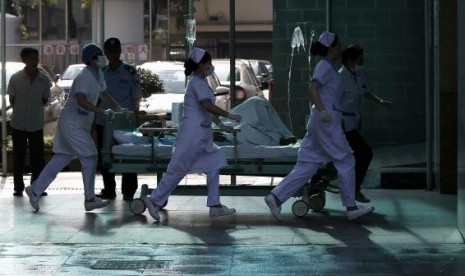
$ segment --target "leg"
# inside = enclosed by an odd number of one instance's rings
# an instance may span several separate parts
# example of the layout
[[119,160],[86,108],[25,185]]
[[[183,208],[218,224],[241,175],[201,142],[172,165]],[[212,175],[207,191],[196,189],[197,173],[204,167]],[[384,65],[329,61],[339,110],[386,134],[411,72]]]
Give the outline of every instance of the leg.
[[32,183],[32,190],[35,195],[41,195],[48,187],[53,181],[56,177],[59,172],[64,169],[64,167],[68,165],[72,158],[72,155],[59,154],[55,154],[53,157],[44,168],[37,179]]
[[104,189],[102,190],[102,194],[107,198],[111,197],[115,197],[116,195],[115,189],[116,189],[115,175],[114,173],[110,173],[108,169],[102,167],[102,164],[101,151],[103,147],[103,126],[99,125],[95,125],[95,127],[97,135],[97,143],[98,161],[98,165],[103,179]]
[[333,160],[333,163],[336,168],[337,169],[340,183],[340,189],[339,189],[343,206],[348,207],[356,207],[355,198],[355,160],[352,154],[351,154],[340,160]]
[[210,207],[220,205],[219,182],[219,170],[215,170],[213,171],[207,172],[207,189],[208,189],[207,206]]
[[361,186],[364,180],[369,166],[371,162],[373,156],[372,151],[359,132],[354,130],[346,133],[346,137],[353,151],[354,156],[355,160],[355,169],[356,187],[356,191],[361,191]]
[[298,161],[292,171],[280,182],[278,186],[274,188],[271,192],[281,203],[283,203],[288,199],[297,193],[311,178],[317,171],[321,163],[317,163]]
[[163,175],[163,177],[158,186],[151,194],[150,197],[151,201],[155,203],[158,206],[163,206],[167,201],[169,196],[174,190],[182,179],[184,178],[185,174],[179,173],[168,172]]
[[40,131],[32,132],[28,133],[29,147],[30,161],[32,174],[31,172],[31,183],[37,179],[45,165],[44,152],[44,147],[43,130],[38,130]]
[[138,186],[138,181],[137,174],[135,173],[123,173],[122,176],[122,181],[121,183],[123,196],[127,198],[132,198],[137,190]]
[[95,177],[98,158],[97,156],[89,156],[87,157],[81,157],[79,158],[82,168],[82,174],[84,186],[85,201],[95,201]]
[[13,159],[14,181],[14,187],[15,193],[22,193],[24,189],[24,182],[23,178],[25,161],[27,145],[27,139],[26,132],[18,130],[12,128],[13,155]]

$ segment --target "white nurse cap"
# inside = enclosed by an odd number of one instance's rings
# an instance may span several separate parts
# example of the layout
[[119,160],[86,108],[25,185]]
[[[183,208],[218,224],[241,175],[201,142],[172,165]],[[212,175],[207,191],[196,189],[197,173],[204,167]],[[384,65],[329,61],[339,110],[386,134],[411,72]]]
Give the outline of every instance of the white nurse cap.
[[204,56],[206,51],[205,50],[200,48],[194,47],[191,51],[190,55],[189,53],[189,58],[193,60],[195,63],[199,64],[202,59]]
[[319,42],[323,44],[324,46],[329,47],[330,47],[332,43],[333,43],[335,38],[335,34],[330,32],[329,32],[326,31],[322,33],[319,38]]

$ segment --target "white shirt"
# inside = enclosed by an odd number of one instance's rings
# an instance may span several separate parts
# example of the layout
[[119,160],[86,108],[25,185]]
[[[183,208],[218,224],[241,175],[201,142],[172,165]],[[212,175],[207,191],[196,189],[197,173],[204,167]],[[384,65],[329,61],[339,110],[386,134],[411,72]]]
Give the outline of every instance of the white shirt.
[[354,73],[352,72],[344,66],[339,70],[340,78],[341,76],[342,90],[339,106],[342,111],[345,128],[346,132],[354,130],[360,130],[361,122],[361,117],[362,99],[365,94],[369,91],[366,83],[366,79],[362,72],[358,72]]

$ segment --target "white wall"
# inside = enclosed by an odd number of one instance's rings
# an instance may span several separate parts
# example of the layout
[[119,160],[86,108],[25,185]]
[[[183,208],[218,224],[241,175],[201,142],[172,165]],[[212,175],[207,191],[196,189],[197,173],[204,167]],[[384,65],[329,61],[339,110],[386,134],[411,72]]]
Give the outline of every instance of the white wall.
[[[236,21],[261,21],[272,23],[273,5],[272,0],[236,0],[235,10],[236,8]],[[229,0],[202,0],[195,3],[196,14],[195,14],[197,21],[207,21],[209,16],[213,16],[222,15],[226,21],[229,21]]]
[[[144,42],[143,7],[143,0],[105,0],[105,39],[112,37],[118,37],[121,41],[122,44],[126,44],[131,43],[140,44]],[[92,5],[93,19],[93,25],[92,37],[94,42],[100,43],[100,27],[99,23],[100,19],[99,4],[99,0],[93,0]]]

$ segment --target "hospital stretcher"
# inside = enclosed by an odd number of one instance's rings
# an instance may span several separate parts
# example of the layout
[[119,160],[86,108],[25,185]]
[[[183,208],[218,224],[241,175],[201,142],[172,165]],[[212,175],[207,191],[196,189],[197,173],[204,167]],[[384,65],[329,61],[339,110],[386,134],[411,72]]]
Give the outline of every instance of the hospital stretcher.
[[[131,131],[136,129],[136,125],[135,118],[133,113],[117,113],[105,117],[103,146],[101,151],[102,159],[102,165],[114,173],[153,173],[157,175],[157,183],[161,180],[162,174],[166,171],[170,158],[168,157],[161,158],[156,155],[156,151],[153,141],[148,148],[151,152],[142,156],[138,155],[114,154],[112,150],[116,143],[113,134],[115,130],[124,130]],[[221,170],[221,175],[230,175],[232,181],[231,185],[235,185],[235,176],[252,176],[283,177],[290,173],[296,162],[296,158],[239,158],[236,139],[234,139],[233,155],[227,158],[228,165]],[[293,204],[292,209],[293,214],[298,217],[305,216],[310,210],[319,211],[323,209],[325,205],[325,192],[338,193],[337,187],[331,185],[330,181],[334,179],[334,173],[331,166],[323,166],[315,177],[295,196],[300,198]],[[140,198],[136,198],[129,203],[130,211],[135,214],[140,214],[144,212],[146,207],[142,199],[150,194],[151,190],[147,184],[141,185],[141,193]],[[149,141],[161,133],[176,132],[174,128],[150,128],[139,128],[138,131],[149,137]],[[236,129],[232,132],[235,138],[239,130]]]

